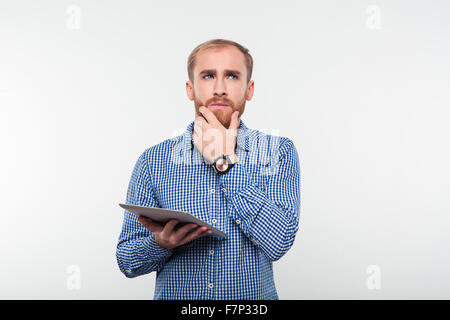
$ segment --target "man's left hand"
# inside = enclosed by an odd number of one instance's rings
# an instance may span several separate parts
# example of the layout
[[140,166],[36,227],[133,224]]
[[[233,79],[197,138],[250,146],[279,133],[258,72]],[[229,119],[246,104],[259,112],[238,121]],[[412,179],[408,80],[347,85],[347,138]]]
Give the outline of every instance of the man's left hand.
[[212,111],[202,105],[199,109],[199,111],[204,117],[199,116],[195,119],[193,139],[196,146],[203,156],[207,160],[212,164],[216,158],[222,155],[229,155],[235,153],[237,130],[239,126],[240,120],[238,111],[235,111],[232,115],[230,125],[228,129],[224,127],[216,117]]

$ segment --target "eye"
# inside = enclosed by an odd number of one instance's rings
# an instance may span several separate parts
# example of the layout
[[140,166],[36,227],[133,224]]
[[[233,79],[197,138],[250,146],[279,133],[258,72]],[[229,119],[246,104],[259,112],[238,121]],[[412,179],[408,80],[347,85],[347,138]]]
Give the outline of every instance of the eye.
[[[212,74],[208,74],[204,76],[201,78],[206,79],[206,77],[213,76]],[[234,74],[228,74],[228,76],[232,76],[236,78],[233,79],[238,79],[238,77]]]

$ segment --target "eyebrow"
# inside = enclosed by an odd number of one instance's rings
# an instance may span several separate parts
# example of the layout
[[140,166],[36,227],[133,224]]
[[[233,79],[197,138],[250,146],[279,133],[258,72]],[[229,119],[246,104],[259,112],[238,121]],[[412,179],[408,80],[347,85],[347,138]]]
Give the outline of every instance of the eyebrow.
[[[214,69],[206,69],[208,70],[204,70],[199,73],[199,75],[206,74],[211,74],[215,75],[216,74],[216,70]],[[226,68],[225,73],[229,74],[232,73],[237,75],[241,75],[241,72],[237,70],[231,70],[227,69]]]

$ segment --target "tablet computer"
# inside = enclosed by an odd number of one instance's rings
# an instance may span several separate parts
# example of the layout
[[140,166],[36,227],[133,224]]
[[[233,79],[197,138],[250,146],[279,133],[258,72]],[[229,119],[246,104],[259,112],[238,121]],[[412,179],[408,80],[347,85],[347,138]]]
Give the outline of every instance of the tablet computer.
[[186,212],[161,208],[147,207],[135,205],[119,203],[119,206],[128,211],[137,215],[137,216],[141,215],[146,217],[154,221],[158,222],[165,223],[172,219],[176,219],[180,222],[177,224],[177,228],[185,224],[190,223],[194,223],[200,226],[205,226],[212,230],[212,233],[207,236],[214,236],[220,238],[226,238],[227,236],[225,233],[213,227],[205,222],[190,214]]

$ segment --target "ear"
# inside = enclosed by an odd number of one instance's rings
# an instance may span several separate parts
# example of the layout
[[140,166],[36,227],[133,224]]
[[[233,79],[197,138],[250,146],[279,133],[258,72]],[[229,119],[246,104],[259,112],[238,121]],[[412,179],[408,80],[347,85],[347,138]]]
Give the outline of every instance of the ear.
[[249,101],[252,99],[254,91],[254,82],[255,81],[251,80],[248,85],[247,90],[246,96],[246,100]]
[[189,100],[193,101],[194,99],[194,92],[192,83],[189,81],[187,81],[186,84],[186,92],[189,99]]

